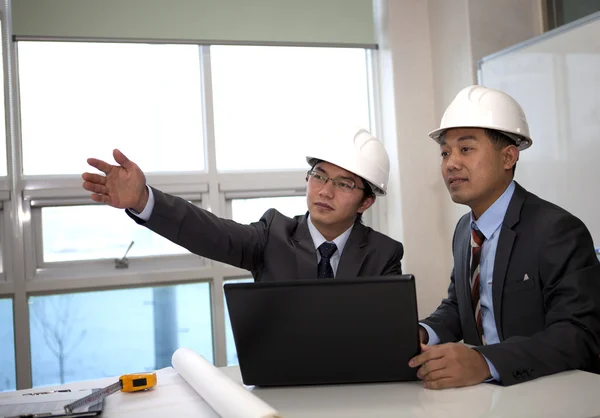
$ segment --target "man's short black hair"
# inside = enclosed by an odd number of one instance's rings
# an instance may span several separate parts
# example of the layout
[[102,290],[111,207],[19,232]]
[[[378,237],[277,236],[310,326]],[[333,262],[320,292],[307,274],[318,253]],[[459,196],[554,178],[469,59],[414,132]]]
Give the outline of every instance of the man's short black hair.
[[514,140],[502,132],[494,129],[490,129],[486,128],[484,130],[491,142],[495,145],[497,149],[501,149],[507,146],[512,145],[517,145]]

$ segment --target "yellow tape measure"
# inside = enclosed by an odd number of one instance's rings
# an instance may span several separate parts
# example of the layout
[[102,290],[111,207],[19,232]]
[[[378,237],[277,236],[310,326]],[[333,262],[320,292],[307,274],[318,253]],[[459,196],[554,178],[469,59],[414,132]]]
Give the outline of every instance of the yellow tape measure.
[[121,376],[119,380],[122,386],[121,390],[124,392],[132,392],[149,389],[155,386],[157,381],[156,374],[157,373],[152,372],[148,373],[141,373],[129,374]]
[[157,382],[156,372],[148,372],[146,373],[138,373],[122,375],[117,382],[82,398],[64,407],[66,413],[71,413],[78,408],[91,403],[97,403],[101,401],[106,397],[120,390],[124,392],[134,392],[149,389],[155,386]]

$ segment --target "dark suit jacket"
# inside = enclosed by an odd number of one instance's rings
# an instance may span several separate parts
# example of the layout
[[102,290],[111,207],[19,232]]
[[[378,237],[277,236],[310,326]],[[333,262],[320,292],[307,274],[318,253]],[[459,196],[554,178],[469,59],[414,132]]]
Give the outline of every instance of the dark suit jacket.
[[[561,208],[537,197],[517,184],[502,224],[494,263],[492,291],[493,307],[500,343],[476,348],[496,367],[503,385],[509,385],[570,369],[582,369],[590,371],[600,371],[600,267],[589,231],[580,220]],[[470,217],[468,213],[458,221],[453,240],[454,265],[447,297],[430,317],[423,321],[434,329],[443,343],[464,340],[466,344],[481,345],[475,322],[470,296]],[[530,279],[524,281],[526,273]]]
[[[258,222],[246,226],[233,221],[220,218],[180,198],[166,194],[154,188],[155,205],[150,219],[145,222],[127,212],[134,220],[175,243],[184,247],[195,254],[251,271],[255,281],[279,281],[299,279],[317,279],[317,261],[316,250],[307,225],[308,220],[306,215],[289,218],[273,209],[268,210]],[[343,278],[352,278],[362,276],[395,275],[401,273],[402,244],[361,224],[357,221],[344,248],[338,266],[336,277]]]

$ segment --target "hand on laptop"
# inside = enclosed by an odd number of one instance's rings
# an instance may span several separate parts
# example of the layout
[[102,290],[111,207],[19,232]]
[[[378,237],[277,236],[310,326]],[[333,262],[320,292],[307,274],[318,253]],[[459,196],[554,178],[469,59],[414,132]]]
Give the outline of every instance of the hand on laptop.
[[491,377],[490,370],[484,357],[478,352],[462,344],[452,343],[448,343],[434,346],[421,345],[422,353],[411,359],[409,363],[409,367],[420,367],[416,375],[424,381],[424,387],[431,389],[439,389],[474,385],[483,382]]

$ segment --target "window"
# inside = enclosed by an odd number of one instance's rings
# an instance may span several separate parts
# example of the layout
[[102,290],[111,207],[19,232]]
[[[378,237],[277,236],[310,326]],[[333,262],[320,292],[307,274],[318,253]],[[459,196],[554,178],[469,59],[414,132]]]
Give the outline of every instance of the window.
[[547,23],[548,29],[553,29],[592,14],[600,10],[600,1],[596,0],[579,0],[575,1],[555,0],[546,0],[545,4],[547,16]]
[[361,49],[282,47],[232,46],[210,46],[211,57],[217,166],[218,170],[250,170],[306,168],[305,153],[298,144],[305,145],[308,152],[316,132],[325,132],[347,125],[369,127],[369,100],[366,52]]
[[161,287],[117,290],[29,297],[33,386],[55,384],[149,370],[170,366],[172,353],[181,346],[189,347],[205,357],[209,362],[213,362],[212,329],[209,288],[208,282]]
[[136,223],[126,215],[124,211],[103,205],[48,207],[42,208],[42,238],[43,256],[44,262],[55,262],[109,258],[122,258],[133,240],[134,244],[127,255],[127,258],[145,256],[183,254],[189,251],[173,243],[144,227]]
[[5,252],[6,241],[4,235],[4,227],[3,210],[1,206],[0,207],[0,281],[2,281],[4,274],[4,250]]
[[307,211],[306,196],[288,196],[286,197],[254,198],[244,199],[234,199],[231,201],[232,209],[232,219],[240,223],[247,224],[258,221],[265,212],[270,208],[274,208],[283,214],[289,217],[293,217],[299,215],[304,215]]
[[89,157],[100,158],[113,163],[112,150],[117,147],[146,172],[161,171],[197,171],[205,169],[204,156],[200,65],[198,47],[191,45],[169,45],[45,42],[19,42],[18,47],[23,156],[23,170],[25,175],[57,174],[79,174],[90,169],[86,162]]
[[[169,45],[153,43],[18,41],[15,59],[19,84],[12,106],[19,106],[20,125],[15,138],[24,169],[20,173],[9,167],[8,174],[16,176],[19,189],[9,197],[23,200],[4,210],[23,209],[23,217],[5,217],[4,222],[20,234],[15,239],[9,234],[1,244],[7,252],[14,242],[22,243],[9,255],[23,268],[16,280],[32,282],[26,293],[30,323],[20,324],[31,343],[31,382],[26,375],[20,385],[40,386],[169,367],[174,350],[182,346],[193,348],[211,362],[227,360],[227,364],[238,364],[227,308],[212,300],[215,283],[252,280],[245,271],[201,258],[129,219],[124,211],[92,202],[81,186],[80,173],[93,170],[85,161],[92,156],[114,164],[112,149],[119,148],[147,174],[149,183],[224,217],[246,224],[258,221],[267,209],[274,208],[290,218],[307,213],[304,174],[308,168],[305,158],[318,136],[351,126],[369,127],[373,114],[370,73],[370,50],[347,48]],[[2,318],[0,341],[0,380],[7,376],[7,389],[15,386],[15,352],[21,348],[13,344],[12,286],[5,284],[7,305],[0,299]],[[113,260],[122,258],[127,251],[131,269],[116,269]],[[214,355],[213,332],[222,337],[225,331],[226,347],[218,342],[219,355]],[[10,160],[0,158],[0,178]],[[8,198],[6,191],[0,190],[0,199]],[[20,313],[27,306],[16,306]]]
[[0,391],[16,390],[15,350],[14,341],[13,314],[13,308],[12,299],[0,299],[0,387]]

